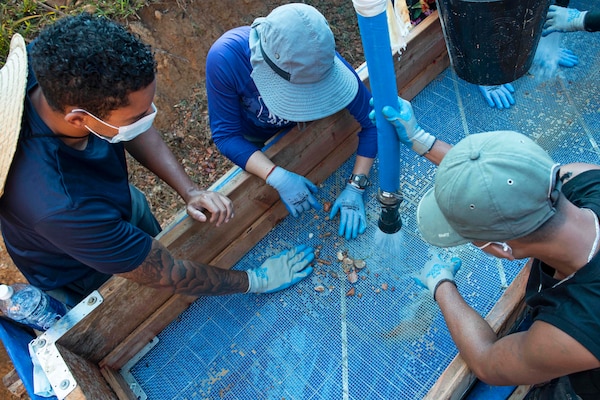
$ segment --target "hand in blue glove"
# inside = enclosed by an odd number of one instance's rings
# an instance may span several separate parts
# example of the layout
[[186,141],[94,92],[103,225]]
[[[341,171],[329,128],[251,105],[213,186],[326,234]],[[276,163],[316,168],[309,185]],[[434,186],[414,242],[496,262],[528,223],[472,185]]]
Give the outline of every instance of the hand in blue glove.
[[435,301],[435,293],[438,287],[442,282],[449,281],[454,283],[454,278],[462,263],[460,259],[454,256],[448,264],[444,259],[438,254],[432,256],[432,258],[424,265],[417,279],[415,279],[418,284],[423,287],[429,289]]
[[276,167],[266,179],[266,183],[270,185],[276,189],[290,214],[295,217],[304,211],[310,210],[311,206],[317,210],[321,210],[321,205],[313,195],[319,190],[312,182],[304,177],[286,170],[280,167]]
[[330,212],[330,219],[334,218],[338,211],[340,211],[340,223],[338,233],[340,236],[344,236],[347,240],[356,238],[359,234],[363,234],[367,228],[366,219],[363,197],[364,189],[360,189],[348,183],[345,188],[336,200]]
[[[400,142],[409,147],[418,154],[422,156],[430,150],[437,138],[421,128],[416,119],[410,102],[398,97],[398,111],[394,108],[390,106],[384,106],[382,109],[383,116],[394,126]],[[375,112],[373,109],[368,115],[375,125]],[[373,106],[373,99],[370,99],[370,105]]]
[[313,268],[308,265],[313,261],[315,257],[313,248],[305,245],[301,245],[296,247],[282,252],[267,259],[260,267],[246,271],[249,281],[249,286],[246,293],[271,293],[285,289],[305,278],[312,273]]
[[587,11],[583,12],[573,8],[567,8],[554,5],[551,5],[547,14],[545,23],[543,27],[542,36],[546,36],[554,32],[563,32],[584,31],[584,18]]
[[559,51],[560,51],[558,63],[559,66],[570,68],[575,66],[579,64],[579,60],[577,55],[574,54],[571,50],[563,48],[560,48]]
[[510,105],[514,105],[515,101],[512,95],[515,91],[513,86],[509,83],[506,84],[489,86],[485,86],[481,85],[479,87],[480,91],[484,97],[490,107],[495,107],[499,109],[510,108]]

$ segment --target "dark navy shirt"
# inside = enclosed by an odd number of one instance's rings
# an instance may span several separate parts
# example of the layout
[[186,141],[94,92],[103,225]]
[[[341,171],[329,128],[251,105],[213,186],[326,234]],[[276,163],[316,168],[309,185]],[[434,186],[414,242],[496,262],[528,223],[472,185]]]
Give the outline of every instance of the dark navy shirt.
[[[561,283],[553,277],[555,270],[537,260],[533,262],[526,292],[526,303],[532,307],[532,319],[546,322],[558,328],[576,340],[589,350],[594,356],[600,360],[600,339],[598,335],[600,331],[600,315],[598,308],[600,301],[600,252],[591,261],[580,269],[569,279]],[[563,186],[562,191],[569,200],[578,207],[588,208],[600,216],[600,170],[592,170],[580,174],[569,181]]]
[[[109,274],[128,272],[139,266],[150,251],[152,240],[150,236],[128,222],[131,218],[131,204],[125,155],[122,143],[111,144],[93,135],[89,135],[87,147],[83,150],[77,150],[67,145],[54,134],[35,111],[28,94],[26,98],[22,127],[17,149],[5,186],[4,194],[0,200],[0,225],[7,250],[16,265],[30,283],[44,290],[57,288],[84,277],[92,269]],[[27,89],[28,93],[38,84],[30,68]]]

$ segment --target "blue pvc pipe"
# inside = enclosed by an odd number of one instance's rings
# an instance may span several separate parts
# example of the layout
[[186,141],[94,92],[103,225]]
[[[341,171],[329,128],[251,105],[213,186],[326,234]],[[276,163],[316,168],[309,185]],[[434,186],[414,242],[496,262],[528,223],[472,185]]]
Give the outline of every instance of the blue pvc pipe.
[[369,75],[369,79],[374,105],[378,136],[379,178],[380,189],[385,192],[394,193],[399,192],[400,168],[399,156],[400,144],[395,129],[382,115],[381,110],[384,106],[391,106],[397,109],[397,89],[387,21],[385,9],[381,14],[371,17],[365,17],[357,13],[359,28]]

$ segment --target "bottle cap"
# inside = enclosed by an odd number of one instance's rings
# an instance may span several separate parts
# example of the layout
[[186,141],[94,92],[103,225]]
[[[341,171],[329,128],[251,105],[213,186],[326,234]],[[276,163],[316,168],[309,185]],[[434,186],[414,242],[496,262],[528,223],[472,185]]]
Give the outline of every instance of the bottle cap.
[[10,298],[13,294],[14,293],[14,289],[7,285],[3,284],[1,285],[0,286],[0,300],[6,300]]

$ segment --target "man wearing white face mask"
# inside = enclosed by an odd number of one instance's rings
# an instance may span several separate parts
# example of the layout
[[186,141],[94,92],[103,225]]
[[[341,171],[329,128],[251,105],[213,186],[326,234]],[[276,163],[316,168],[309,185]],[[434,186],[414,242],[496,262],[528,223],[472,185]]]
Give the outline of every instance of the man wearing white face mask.
[[156,64],[151,49],[119,25],[105,18],[83,14],[75,17],[64,17],[48,27],[26,49],[22,38],[16,34],[11,44],[11,52],[0,76],[0,135],[3,144],[0,162],[0,223],[7,250],[16,265],[30,283],[73,306],[114,274],[148,286],[191,296],[271,292],[283,289],[310,274],[313,250],[306,246],[299,246],[269,259],[259,267],[245,271],[225,270],[192,261],[175,259],[161,243],[153,238],[161,231],[142,193],[129,184],[125,151],[175,189],[186,202],[188,215],[201,222],[209,221],[219,226],[233,218],[233,203],[221,193],[202,190],[193,183],[152,125],[157,112],[153,102],[156,86]]

